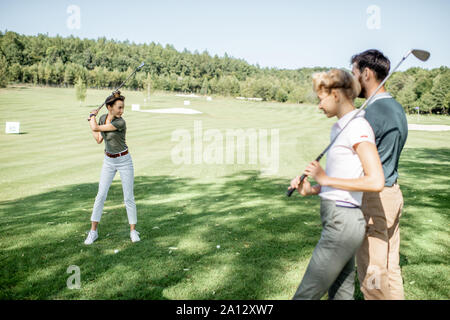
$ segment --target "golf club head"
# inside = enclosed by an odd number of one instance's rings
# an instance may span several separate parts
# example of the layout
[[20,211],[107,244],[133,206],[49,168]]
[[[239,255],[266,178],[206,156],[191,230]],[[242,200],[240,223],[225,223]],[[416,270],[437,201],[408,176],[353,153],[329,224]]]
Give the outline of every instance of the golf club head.
[[411,51],[413,55],[417,58],[422,61],[427,61],[429,58],[430,57],[430,53],[428,51],[417,49],[412,49]]
[[145,64],[143,61],[140,66],[137,68],[138,70],[144,66]]

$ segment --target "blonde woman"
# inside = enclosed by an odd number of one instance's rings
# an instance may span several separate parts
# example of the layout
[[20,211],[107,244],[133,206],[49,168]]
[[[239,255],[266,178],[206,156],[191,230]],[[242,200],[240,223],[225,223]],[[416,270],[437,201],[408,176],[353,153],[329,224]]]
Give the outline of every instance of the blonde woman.
[[98,191],[95,201],[91,218],[91,229],[84,243],[88,245],[92,244],[98,237],[98,233],[97,228],[101,218],[105,201],[110,187],[116,172],[119,171],[122,182],[122,186],[127,214],[130,227],[130,237],[132,242],[140,241],[139,234],[135,229],[137,221],[137,212],[134,197],[134,171],[132,159],[126,144],[126,122],[122,117],[124,110],[124,103],[125,97],[121,95],[118,90],[106,99],[105,103],[109,113],[100,116],[98,125],[96,120],[97,110],[93,110],[90,115],[90,125],[94,138],[99,144],[105,141],[105,153]]
[[[319,195],[321,199],[320,212],[323,228],[320,239],[314,250],[313,254],[303,278],[295,294],[293,299],[320,299],[328,291],[328,299],[351,300],[354,294],[354,276],[355,254],[364,240],[366,228],[366,221],[360,208],[363,192],[379,192],[384,186],[384,177],[382,167],[375,143],[373,130],[364,118],[364,111],[360,112],[358,116],[349,123],[350,120],[357,111],[354,106],[353,101],[359,95],[361,88],[359,82],[349,73],[342,70],[333,69],[328,72],[313,74],[313,87],[320,101],[319,108],[329,118],[337,116],[338,120],[331,129],[331,141],[339,132],[343,131],[328,152],[325,172],[316,160],[309,164],[303,173],[318,183],[312,187],[307,178],[300,185],[300,176],[291,181],[291,187],[296,188],[302,196]],[[348,122],[348,127],[342,130]]]

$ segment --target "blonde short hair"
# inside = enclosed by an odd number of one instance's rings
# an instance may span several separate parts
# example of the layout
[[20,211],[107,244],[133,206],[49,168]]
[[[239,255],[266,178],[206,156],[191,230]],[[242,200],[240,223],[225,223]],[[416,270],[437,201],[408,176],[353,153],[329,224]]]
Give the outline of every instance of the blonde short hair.
[[313,83],[313,87],[314,91],[318,94],[323,91],[329,94],[332,89],[340,89],[343,94],[352,102],[361,92],[361,87],[359,82],[353,75],[346,71],[338,69],[332,69],[327,72],[314,73],[312,76]]

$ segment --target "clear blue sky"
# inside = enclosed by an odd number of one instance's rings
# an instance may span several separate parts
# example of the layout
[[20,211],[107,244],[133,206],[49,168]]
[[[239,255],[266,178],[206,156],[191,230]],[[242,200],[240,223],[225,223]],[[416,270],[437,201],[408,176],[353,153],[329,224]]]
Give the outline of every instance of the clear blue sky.
[[[9,30],[28,35],[34,35],[39,33],[95,39],[104,36],[109,39],[126,40],[137,43],[150,43],[173,44],[177,50],[204,51],[221,56],[225,53],[236,58],[241,58],[252,64],[282,68],[292,68],[319,66],[334,67],[349,67],[350,56],[369,48],[376,48],[383,51],[395,65],[409,48],[419,48],[431,51],[430,61],[423,63],[411,57],[403,64],[401,70],[414,66],[429,68],[450,65],[450,0],[351,0],[333,1],[279,0],[275,1],[255,0],[225,1],[203,0],[178,1],[172,0],[147,1],[129,0],[125,1],[87,0],[0,0],[0,30]],[[66,9],[71,5],[80,7],[80,29],[71,29],[66,25],[70,15]],[[375,11],[368,10],[372,5],[376,6]]]

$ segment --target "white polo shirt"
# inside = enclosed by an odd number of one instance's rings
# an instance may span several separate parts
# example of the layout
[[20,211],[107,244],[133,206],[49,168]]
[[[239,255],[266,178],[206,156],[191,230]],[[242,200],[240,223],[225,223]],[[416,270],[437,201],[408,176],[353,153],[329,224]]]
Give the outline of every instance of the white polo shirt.
[[[343,132],[344,127],[358,110],[354,110],[346,114],[334,124],[331,130],[330,141],[334,139],[339,132],[342,132],[327,153],[326,172],[327,176],[331,177],[347,179],[353,179],[358,178],[364,175],[362,165],[358,156],[353,147],[360,142],[367,141],[375,144],[375,138],[374,133],[369,123],[364,117],[365,111],[361,111],[356,118],[351,121]],[[324,199],[335,200],[337,205],[353,207],[361,205],[362,197],[363,192],[351,192],[326,186],[322,186],[319,196]]]

